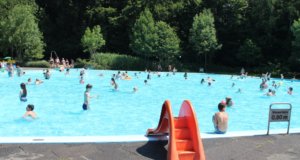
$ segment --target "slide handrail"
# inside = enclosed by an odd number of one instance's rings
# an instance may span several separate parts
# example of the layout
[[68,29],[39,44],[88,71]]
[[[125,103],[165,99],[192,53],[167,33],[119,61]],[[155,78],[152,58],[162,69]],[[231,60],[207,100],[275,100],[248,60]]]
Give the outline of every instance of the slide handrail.
[[167,156],[169,160],[178,160],[178,155],[175,156],[175,155],[171,153],[176,153],[176,143],[175,136],[172,135],[175,135],[175,131],[174,120],[172,112],[171,104],[169,100],[166,100],[163,105],[161,113],[160,118],[158,125],[156,129],[148,129],[147,133],[146,134],[147,136],[152,135],[158,135],[162,134],[165,135],[169,135],[168,148],[168,154]]
[[196,116],[196,114],[192,105],[190,101],[189,100],[185,100],[182,104],[180,109],[179,116],[179,117],[183,117],[187,118],[188,126],[189,128],[193,130],[193,132],[191,132],[192,136],[191,138],[192,138],[194,149],[196,154],[195,155],[195,159],[199,160],[203,160],[207,159],[205,157],[204,149],[200,134],[200,130],[198,126],[198,122]]

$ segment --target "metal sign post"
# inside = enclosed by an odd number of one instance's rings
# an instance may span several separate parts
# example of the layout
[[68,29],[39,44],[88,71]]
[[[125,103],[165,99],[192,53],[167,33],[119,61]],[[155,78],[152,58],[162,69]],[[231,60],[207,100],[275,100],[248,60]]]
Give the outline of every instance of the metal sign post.
[[[287,134],[289,134],[290,122],[292,106],[290,103],[272,103],[269,108],[269,113],[268,128],[267,135],[269,135],[270,123],[271,122],[288,122]],[[289,108],[279,109],[274,109],[271,107],[275,105],[285,105],[289,106]]]

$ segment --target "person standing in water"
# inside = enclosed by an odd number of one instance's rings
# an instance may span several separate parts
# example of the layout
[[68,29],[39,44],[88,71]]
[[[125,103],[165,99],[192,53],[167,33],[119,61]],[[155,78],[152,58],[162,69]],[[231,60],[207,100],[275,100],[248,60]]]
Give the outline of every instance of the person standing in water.
[[293,93],[293,87],[289,87],[288,92],[289,95],[292,95]]
[[17,74],[18,75],[16,76],[21,77],[23,72],[22,71],[22,70],[18,64],[16,68]]
[[8,75],[9,77],[13,77],[13,75],[14,69],[12,64],[10,63],[7,67]]
[[89,110],[90,108],[90,99],[93,98],[94,98],[94,97],[90,95],[90,92],[92,88],[92,85],[91,84],[87,84],[86,87],[86,89],[84,93],[84,100],[83,107],[82,105],[83,110]]
[[188,75],[187,77],[187,72],[184,73],[184,78],[187,79]]
[[27,97],[26,99],[27,95],[27,91],[25,83],[21,83],[20,86],[21,88],[19,96],[20,100],[20,101],[25,102],[27,101]]

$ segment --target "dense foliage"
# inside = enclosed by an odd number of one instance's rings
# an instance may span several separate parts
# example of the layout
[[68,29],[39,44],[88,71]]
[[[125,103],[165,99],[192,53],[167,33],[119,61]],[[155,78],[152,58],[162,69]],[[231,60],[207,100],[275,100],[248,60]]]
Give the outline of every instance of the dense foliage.
[[294,37],[295,37],[293,42],[292,43],[292,56],[291,54],[290,60],[292,67],[296,70],[300,70],[299,68],[300,62],[300,17],[297,21],[296,19],[293,24],[291,29]]
[[[0,0],[0,56],[11,55],[20,55],[26,57],[27,52],[17,43],[11,43],[13,39],[7,41],[7,36],[12,36],[10,30],[4,29],[10,13],[17,13],[16,5],[22,8],[32,7],[30,14],[24,8],[24,15],[13,15],[10,19],[17,19],[34,16],[35,20],[30,20],[26,25],[38,23],[43,36],[39,35],[35,26],[30,31],[36,30],[36,36],[29,36],[28,44],[35,42],[41,44],[38,40],[29,37],[40,37],[36,39],[45,40],[41,47],[37,47],[37,51],[42,51],[45,42],[45,57],[48,58],[52,50],[56,51],[59,57],[72,58],[89,58],[88,54],[83,54],[85,48],[81,44],[81,40],[87,28],[92,28],[97,25],[101,26],[101,31],[106,42],[100,52],[107,52],[118,53],[135,56],[151,61],[158,61],[167,57],[176,57],[185,67],[193,64],[195,69],[204,65],[205,56],[199,56],[199,50],[195,47],[195,43],[190,40],[191,29],[194,21],[193,17],[200,13],[204,13],[206,9],[211,11],[211,15],[214,19],[215,36],[218,44],[223,44],[221,48],[215,51],[213,55],[207,52],[210,65],[237,67],[245,66],[260,67],[274,63],[278,67],[288,66],[294,71],[299,69],[297,59],[299,57],[297,33],[295,32],[296,22],[300,17],[300,0],[219,0],[215,1],[209,0],[122,0],[115,1],[97,0],[87,0],[83,1],[75,0]],[[179,44],[179,50],[177,50],[177,40],[172,44],[159,45],[158,43],[171,42],[167,41],[152,40],[156,38],[168,38],[158,37],[157,34],[164,36],[178,37]],[[163,26],[161,22],[169,26],[163,27],[166,31],[156,29]],[[246,59],[242,57],[252,57],[255,59],[250,58]],[[173,34],[161,34],[168,32]]]
[[111,69],[116,70],[120,69],[125,70],[144,70],[146,66],[147,62],[144,60],[140,58],[135,57],[126,55],[122,55],[115,53],[97,53],[92,55],[90,60],[78,59],[77,58],[76,67],[88,67],[96,69]]
[[158,36],[156,32],[156,28],[154,19],[153,18],[152,13],[148,10],[150,9],[145,9],[137,20],[132,29],[132,38],[131,47],[134,53],[143,57],[147,58],[151,58],[155,57]]
[[[34,6],[27,4],[17,4],[7,7],[10,9],[2,9],[1,12],[5,14],[0,17],[0,28],[1,36],[0,41],[1,49],[4,55],[8,56],[13,55],[11,56],[16,57],[20,60],[26,60],[39,59],[43,58],[44,47],[43,36],[38,27],[36,16],[35,18],[36,9]],[[10,4],[8,3],[3,3],[6,1],[1,1],[1,5]],[[10,54],[8,54],[10,50]],[[2,6],[5,7],[7,6]]]
[[176,33],[173,28],[166,23],[162,21],[160,21],[156,23],[156,31],[158,38],[157,40],[156,55],[161,63],[165,64],[168,63],[172,63],[176,57],[178,57],[180,53],[180,40],[176,34]]
[[49,68],[50,66],[50,65],[47,61],[43,60],[39,60],[37,61],[29,61],[24,64],[24,66],[29,67],[36,67]]
[[207,58],[207,54],[211,54],[215,52],[216,50],[221,48],[221,45],[218,44],[214,22],[214,18],[210,10],[205,9],[202,13],[197,14],[194,18],[194,19],[191,30],[190,31],[190,42],[193,48],[198,55],[202,55],[202,53],[205,57],[205,66],[206,68]]
[[95,25],[91,30],[88,26],[81,40],[81,43],[84,48],[84,52],[89,52],[91,56],[93,54],[98,50],[104,45],[105,45],[105,40],[104,40],[102,35],[100,26],[99,25]]

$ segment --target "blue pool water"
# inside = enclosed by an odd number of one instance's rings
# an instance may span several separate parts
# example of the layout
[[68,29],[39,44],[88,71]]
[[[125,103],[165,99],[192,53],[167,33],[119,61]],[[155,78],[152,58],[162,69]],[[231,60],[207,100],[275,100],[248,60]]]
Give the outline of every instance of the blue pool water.
[[[262,80],[256,77],[244,79],[237,79],[236,75],[232,80],[230,75],[225,75],[194,73],[189,73],[187,81],[183,77],[183,73],[177,73],[167,77],[165,72],[160,78],[155,75],[148,81],[149,85],[144,85],[144,81],[148,75],[144,72],[138,73],[138,78],[134,77],[134,72],[128,72],[133,80],[117,80],[119,87],[119,91],[113,91],[110,82],[111,75],[117,71],[87,70],[84,85],[79,84],[79,70],[74,69],[66,76],[60,72],[53,70],[51,80],[45,80],[41,71],[26,71],[25,75],[21,77],[8,78],[7,73],[0,72],[0,83],[1,87],[0,92],[0,110],[0,136],[6,137],[11,136],[96,136],[119,135],[144,135],[147,129],[156,127],[160,116],[161,107],[165,99],[169,99],[171,102],[174,116],[178,115],[181,104],[183,100],[187,99],[191,101],[196,111],[201,132],[209,132],[213,131],[213,126],[211,120],[212,115],[217,111],[217,104],[227,96],[231,96],[234,102],[234,106],[226,110],[229,115],[229,131],[266,130],[267,128],[269,105],[274,102],[290,102],[293,106],[292,115],[291,128],[300,128],[299,89],[300,85],[299,81],[283,80],[283,84],[277,91],[275,97],[268,97],[264,95],[266,91],[259,91],[259,85]],[[20,82],[26,82],[29,77],[42,79],[44,83],[40,85],[27,85],[28,95],[28,102],[20,102],[18,97],[20,89]],[[91,110],[87,111],[82,111],[83,95],[87,83],[93,84],[93,88],[91,92],[92,95],[99,95],[99,98],[91,100]],[[35,111],[39,118],[36,120],[26,120],[21,118],[25,111],[26,105],[30,103],[35,104]],[[210,87],[206,84],[200,85],[200,79],[209,77],[208,76],[216,80]],[[271,128],[281,129],[286,127],[287,123],[281,123],[277,124],[272,124]],[[286,89],[291,86],[294,88],[294,95],[288,95]],[[138,86],[138,92],[134,93],[132,91],[134,86]],[[242,93],[236,93],[239,87],[242,89]],[[270,80],[280,82],[279,78]],[[101,73],[105,75],[103,77],[97,76]],[[231,86],[234,81],[235,87]],[[271,86],[271,82],[267,83]]]

